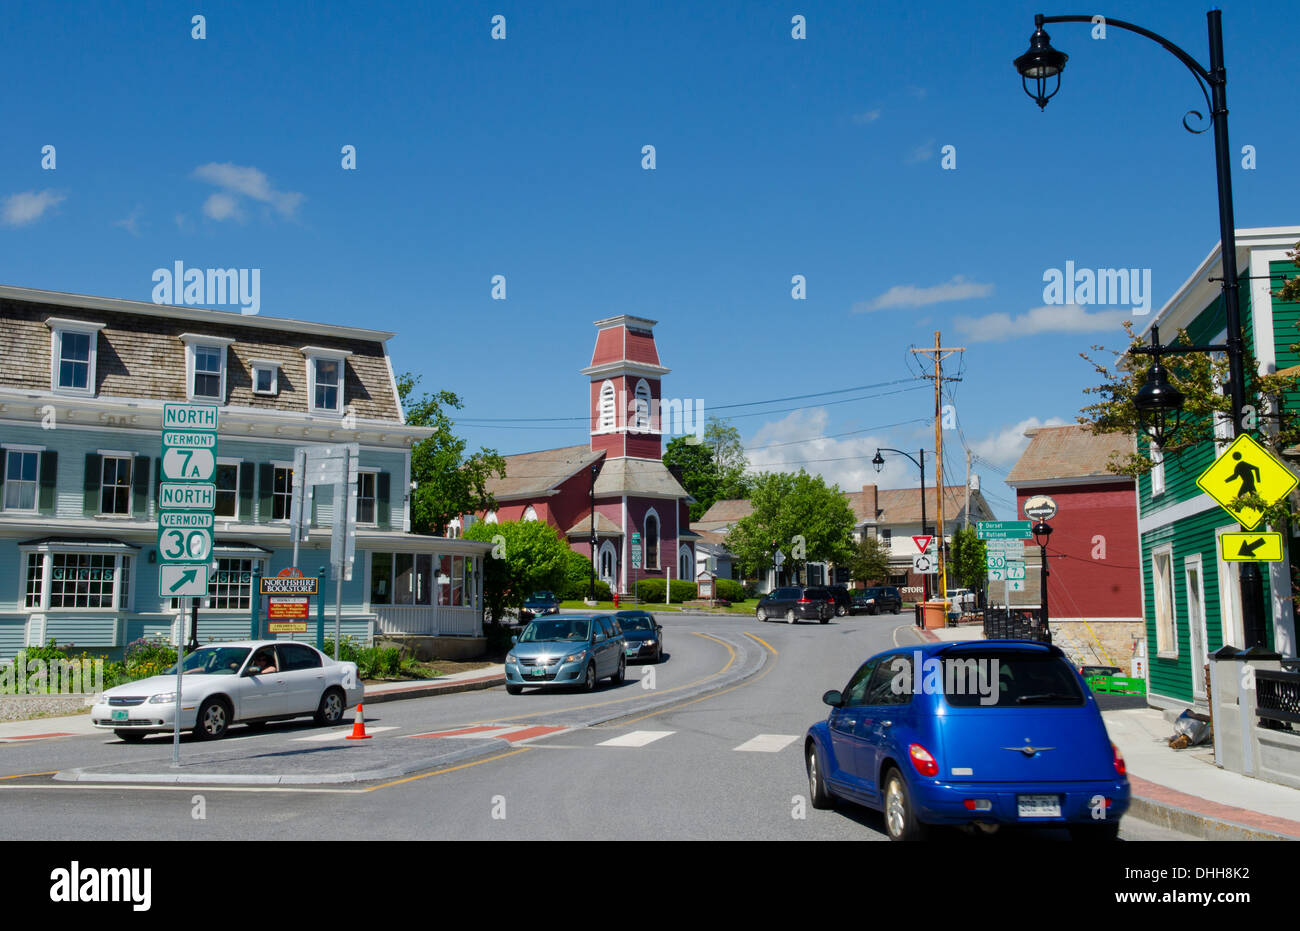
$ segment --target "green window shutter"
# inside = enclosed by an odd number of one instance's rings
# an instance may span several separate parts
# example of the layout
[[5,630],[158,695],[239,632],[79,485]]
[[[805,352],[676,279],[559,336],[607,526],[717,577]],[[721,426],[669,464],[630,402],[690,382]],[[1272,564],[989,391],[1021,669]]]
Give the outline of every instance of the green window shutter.
[[102,457],[96,453],[88,453],[85,457],[85,469],[83,487],[83,511],[88,516],[93,516],[99,512],[100,503],[99,499],[102,476]]
[[[55,513],[56,507],[57,457],[57,451],[47,450],[40,454],[39,473],[38,509],[41,514],[51,515]],[[0,463],[4,457],[0,455]]]
[[150,456],[133,456],[132,471],[132,514],[136,517],[143,517],[147,515],[150,471]]
[[263,522],[271,521],[274,472],[274,466],[269,463],[261,463],[259,467],[258,481],[259,503],[258,521]]
[[376,479],[376,499],[377,523],[383,529],[391,529],[391,512],[390,497],[391,475],[387,472],[378,472]]
[[155,457],[154,462],[154,480],[153,484],[154,490],[155,510],[159,509],[158,504],[160,497],[160,490],[163,474],[162,460],[161,457]]
[[238,507],[240,520],[251,521],[253,516],[253,503],[254,463],[246,461],[239,464],[239,500]]
[[0,445],[0,509],[3,509],[4,495],[4,485],[6,480],[7,470],[7,456],[3,447]]

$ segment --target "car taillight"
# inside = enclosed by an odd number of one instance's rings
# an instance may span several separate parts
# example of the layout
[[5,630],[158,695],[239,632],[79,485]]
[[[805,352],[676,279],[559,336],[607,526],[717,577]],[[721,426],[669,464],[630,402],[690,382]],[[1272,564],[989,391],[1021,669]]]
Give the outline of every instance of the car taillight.
[[1113,754],[1114,758],[1114,765],[1118,775],[1121,777],[1126,777],[1126,763],[1118,747],[1112,743]]
[[800,598],[798,603],[810,603],[810,598],[809,600],[806,596]]
[[909,756],[914,767],[922,776],[935,776],[938,772],[938,764],[932,755],[920,744],[914,743],[909,746]]

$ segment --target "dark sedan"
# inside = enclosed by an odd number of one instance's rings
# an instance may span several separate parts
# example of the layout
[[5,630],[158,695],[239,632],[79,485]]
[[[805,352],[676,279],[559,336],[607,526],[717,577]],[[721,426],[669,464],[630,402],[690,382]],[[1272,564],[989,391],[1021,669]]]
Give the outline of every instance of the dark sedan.
[[626,643],[625,652],[627,660],[661,663],[663,652],[662,626],[658,624],[653,615],[644,611],[629,610],[617,612],[616,616],[621,626]]
[[554,593],[547,591],[533,592],[525,601],[520,614],[521,622],[526,622],[536,617],[559,613],[559,600]]

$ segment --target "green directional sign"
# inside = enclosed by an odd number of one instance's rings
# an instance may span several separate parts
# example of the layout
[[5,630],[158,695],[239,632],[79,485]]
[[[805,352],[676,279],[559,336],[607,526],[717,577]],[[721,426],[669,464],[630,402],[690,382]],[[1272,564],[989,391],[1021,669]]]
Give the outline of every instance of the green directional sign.
[[1032,539],[1032,523],[1028,521],[982,521],[977,523],[977,538],[984,540],[1009,539]]
[[165,404],[161,440],[162,461],[158,497],[158,518],[159,596],[164,597],[199,596],[207,594],[208,564],[212,557],[216,486],[215,481],[217,449],[217,405]]

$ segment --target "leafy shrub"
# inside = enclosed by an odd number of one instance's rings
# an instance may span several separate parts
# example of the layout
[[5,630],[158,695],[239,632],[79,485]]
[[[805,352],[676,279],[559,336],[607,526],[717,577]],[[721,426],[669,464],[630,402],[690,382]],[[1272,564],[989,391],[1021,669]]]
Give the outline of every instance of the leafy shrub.
[[[665,581],[661,579],[649,579],[638,581],[636,589],[638,599],[643,602],[663,603],[665,594]],[[680,580],[672,580],[670,593],[671,603],[679,603],[698,598],[697,583]]]
[[[359,646],[353,637],[346,635],[339,641],[339,662],[349,662],[358,663]],[[334,657],[334,642],[332,638],[326,638],[323,642],[323,652],[330,657]]]
[[745,596],[745,600],[757,598],[760,596],[758,582],[750,580],[743,583],[743,591]]
[[23,657],[29,666],[35,660],[42,660],[46,661],[67,659],[67,655],[65,651],[57,646],[55,638],[50,638],[46,646],[29,646],[20,651],[15,659],[16,663],[19,657]]
[[381,648],[377,647],[368,647],[358,651],[356,662],[358,666],[359,676],[364,679],[389,678],[397,677],[401,672],[401,650],[396,647]]
[[140,638],[127,645],[124,664],[127,675],[133,679],[144,678],[161,674],[177,662],[177,651],[162,639],[150,639]]
[[729,579],[717,579],[715,582],[715,589],[718,597],[730,602],[739,602],[745,600],[745,593],[744,588],[739,582]]

